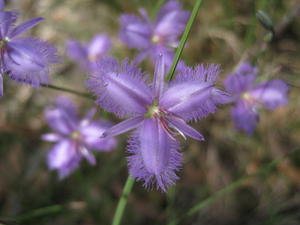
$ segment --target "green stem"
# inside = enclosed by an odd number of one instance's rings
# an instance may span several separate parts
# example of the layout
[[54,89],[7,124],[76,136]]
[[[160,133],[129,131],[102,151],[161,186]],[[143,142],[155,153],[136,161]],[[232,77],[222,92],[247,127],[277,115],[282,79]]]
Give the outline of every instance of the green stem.
[[245,176],[233,182],[224,188],[215,193],[211,196],[197,204],[190,209],[182,216],[168,223],[168,225],[176,225],[180,223],[183,220],[191,216],[207,206],[218,199],[218,198],[223,196],[234,190],[247,180],[253,177],[255,177],[264,174],[275,167],[281,162],[285,159],[297,155],[295,154],[299,154],[300,150],[296,150],[279,158],[272,161],[262,168],[255,173],[248,175]]
[[122,194],[118,203],[113,220],[112,225],[119,225],[121,221],[122,217],[124,213],[124,210],[126,206],[129,195],[132,189],[134,183],[134,179],[130,176],[128,176],[128,177],[125,184]]
[[81,97],[87,98],[93,100],[95,100],[94,97],[87,93],[83,93],[75,90],[63,87],[56,86],[54,85],[49,84],[47,85],[43,85],[41,86],[47,88],[60,91],[69,93],[74,94]]
[[181,39],[179,45],[176,50],[176,52],[171,68],[167,77],[166,80],[169,81],[173,78],[177,65],[182,53],[184,47],[190,32],[192,26],[194,22],[202,2],[202,0],[196,0],[196,2],[193,9],[190,17],[187,24]]

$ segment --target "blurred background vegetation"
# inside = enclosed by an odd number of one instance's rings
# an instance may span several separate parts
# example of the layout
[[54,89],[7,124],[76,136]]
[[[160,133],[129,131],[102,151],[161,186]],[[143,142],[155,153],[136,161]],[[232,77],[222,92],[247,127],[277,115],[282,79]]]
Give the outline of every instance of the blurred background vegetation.
[[[123,220],[123,224],[165,224],[173,218],[184,213],[194,205],[243,176],[254,173],[271,161],[290,152],[299,150],[300,140],[300,17],[292,15],[300,12],[298,0],[220,0],[210,1],[204,0],[182,56],[188,65],[194,65],[198,63],[214,63],[221,64],[223,71],[219,80],[219,85],[241,60],[248,59],[255,62],[260,71],[259,80],[278,78],[290,83],[289,104],[272,112],[263,111],[257,130],[253,136],[248,136],[234,129],[230,116],[230,106],[221,107],[217,113],[197,123],[194,127],[204,134],[206,141],[202,142],[191,140],[181,142],[184,155],[184,164],[177,185],[166,194],[155,191],[146,191],[140,182],[134,185]],[[119,147],[112,153],[97,153],[97,165],[93,167],[82,161],[81,167],[65,180],[59,181],[56,172],[47,171],[46,155],[52,146],[48,143],[41,141],[40,136],[49,130],[43,118],[43,109],[58,96],[65,95],[73,98],[83,113],[95,105],[93,101],[44,88],[37,89],[14,83],[7,79],[5,83],[5,95],[0,101],[0,220],[2,224],[55,225],[78,224],[83,225],[110,224],[119,197],[127,176],[126,155],[126,135],[119,136]],[[70,38],[87,41],[96,33],[103,32],[109,35],[113,42],[112,55],[120,59],[128,57],[132,59],[136,52],[129,49],[118,40],[119,23],[118,18],[121,13],[137,13],[137,8],[144,7],[149,13],[154,12],[163,1],[119,0],[12,0],[7,2],[7,9],[17,8],[22,12],[20,21],[38,16],[47,18],[32,31],[32,35],[48,40],[59,48],[59,52],[63,57],[63,62],[52,70],[53,84],[87,92],[85,85],[86,73],[65,57],[65,42]],[[190,217],[182,221],[181,224],[252,225],[300,225],[300,159],[298,155],[281,162],[275,167],[262,175],[249,179]],[[256,17],[256,10],[262,10],[269,15],[275,25],[281,32],[276,39],[268,44],[264,44],[269,32],[259,22]],[[192,10],[194,0],[182,0],[185,9]],[[151,63],[144,63],[143,68],[147,71],[154,71]],[[117,123],[118,119],[109,114],[108,118]],[[100,117],[102,113],[100,109],[96,117]]]

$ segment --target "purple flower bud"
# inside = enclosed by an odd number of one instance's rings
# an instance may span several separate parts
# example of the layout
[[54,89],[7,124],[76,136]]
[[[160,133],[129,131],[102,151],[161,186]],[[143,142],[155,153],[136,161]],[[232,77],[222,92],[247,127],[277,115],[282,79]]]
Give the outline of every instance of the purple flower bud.
[[45,112],[45,117],[49,125],[56,133],[49,133],[42,136],[43,141],[58,142],[48,154],[48,163],[49,169],[57,169],[59,172],[59,176],[61,179],[69,175],[72,171],[78,167],[82,158],[86,158],[91,165],[95,164],[96,162],[94,157],[90,150],[103,151],[110,151],[116,147],[116,140],[113,138],[106,138],[100,139],[105,130],[111,127],[111,124],[107,121],[102,120],[92,121],[91,119],[95,113],[94,109],[90,110],[83,119],[79,120],[77,116],[77,111],[73,103],[67,98],[62,97],[57,99],[55,106],[47,108]]
[[2,81],[2,77],[4,73],[8,74],[10,78],[18,82],[26,83],[31,85],[34,87],[38,87],[42,84],[49,84],[49,65],[58,62],[58,58],[56,55],[56,49],[47,43],[36,38],[28,37],[21,37],[19,36],[41,22],[44,18],[37,18],[31,19],[15,27],[15,23],[17,19],[17,13],[14,11],[4,11],[3,7],[4,5],[3,0],[0,0],[0,67],[0,98],[3,94]]
[[232,96],[232,101],[236,103],[232,110],[232,117],[235,123],[237,129],[244,130],[248,135],[252,134],[256,127],[256,125],[259,119],[259,109],[263,107],[272,110],[281,105],[287,104],[288,100],[287,95],[288,89],[288,85],[284,82],[280,80],[273,80],[258,84],[255,83],[256,76],[258,72],[257,68],[246,62],[243,62],[237,69],[235,73],[228,76],[224,83],[226,89]]
[[89,77],[88,85],[97,97],[97,103],[106,110],[114,113],[120,117],[130,117],[130,118],[110,128],[104,132],[103,137],[111,137],[131,130],[136,129],[128,143],[128,151],[131,155],[128,160],[131,175],[138,180],[143,180],[146,187],[150,187],[154,183],[156,183],[156,187],[164,191],[178,179],[176,172],[180,168],[181,162],[181,154],[179,151],[179,143],[175,138],[178,134],[184,137],[188,136],[198,140],[204,140],[203,136],[197,131],[186,123],[187,121],[196,120],[206,116],[210,113],[215,112],[217,103],[224,103],[228,95],[214,86],[215,80],[219,72],[219,67],[215,65],[207,66],[200,65],[194,68],[184,68],[171,83],[164,83],[164,76],[166,75],[164,56],[160,55],[157,59],[153,83],[147,83],[147,76],[143,76],[142,72],[132,64],[125,61],[120,66],[116,60],[106,58],[97,62],[97,70]]

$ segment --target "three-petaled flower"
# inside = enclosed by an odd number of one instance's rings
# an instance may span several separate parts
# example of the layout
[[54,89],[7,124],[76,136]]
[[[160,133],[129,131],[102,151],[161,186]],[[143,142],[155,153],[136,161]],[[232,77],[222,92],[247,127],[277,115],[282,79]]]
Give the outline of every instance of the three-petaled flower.
[[131,137],[128,143],[128,151],[131,155],[128,160],[131,175],[138,180],[143,180],[146,187],[151,186],[156,180],[156,187],[166,191],[168,186],[175,183],[174,182],[178,177],[175,172],[180,168],[182,155],[179,151],[179,144],[175,137],[179,134],[184,137],[189,136],[197,140],[204,140],[203,136],[197,131],[186,123],[188,121],[197,120],[208,115],[216,111],[216,104],[226,102],[228,97],[226,93],[218,89],[214,86],[215,80],[219,72],[219,66],[215,65],[204,66],[200,65],[194,68],[186,68],[180,72],[174,80],[169,83],[164,83],[164,78],[166,73],[165,68],[164,56],[159,56],[155,68],[154,80],[151,84],[146,83],[147,77],[143,75],[141,71],[132,64],[127,63],[126,61],[119,65],[117,61],[113,59],[103,59],[97,62],[98,68],[89,78],[88,85],[98,98],[96,102],[106,110],[114,113],[120,117],[132,116],[130,118],[110,128],[103,133],[102,137],[111,137],[136,128]]

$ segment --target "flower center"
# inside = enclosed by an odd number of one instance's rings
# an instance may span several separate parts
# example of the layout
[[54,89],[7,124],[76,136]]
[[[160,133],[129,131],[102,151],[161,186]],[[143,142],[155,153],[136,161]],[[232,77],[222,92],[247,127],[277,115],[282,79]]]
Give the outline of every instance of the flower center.
[[156,35],[153,35],[151,40],[153,44],[158,44],[162,42],[163,40],[161,36],[154,34]]
[[246,103],[250,105],[253,105],[256,101],[256,99],[248,92],[244,92],[241,96],[242,99],[245,100]]
[[75,131],[71,133],[71,139],[75,140],[79,140],[81,137],[80,133],[78,132],[80,131]]
[[95,62],[100,56],[100,54],[90,54],[89,53],[88,58],[90,62]]
[[10,41],[11,40],[7,37],[2,40],[0,40],[0,49],[3,49],[5,47],[6,43]]

